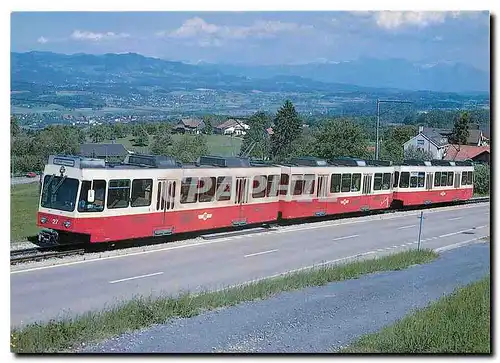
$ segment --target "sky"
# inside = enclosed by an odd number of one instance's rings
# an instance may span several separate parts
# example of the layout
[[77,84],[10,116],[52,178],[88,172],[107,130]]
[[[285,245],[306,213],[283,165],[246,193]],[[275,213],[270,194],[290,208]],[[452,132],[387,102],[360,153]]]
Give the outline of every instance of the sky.
[[242,64],[291,64],[329,61],[334,62],[346,61],[366,57],[385,59],[390,58],[401,58],[420,63],[455,62],[465,63],[488,72],[490,65],[490,16],[488,12],[466,12],[357,11],[353,12],[12,12],[11,17],[11,51],[18,52],[35,51],[49,51],[68,54],[77,53],[88,53],[95,54],[132,52],[159,58],[193,63],[200,62]]

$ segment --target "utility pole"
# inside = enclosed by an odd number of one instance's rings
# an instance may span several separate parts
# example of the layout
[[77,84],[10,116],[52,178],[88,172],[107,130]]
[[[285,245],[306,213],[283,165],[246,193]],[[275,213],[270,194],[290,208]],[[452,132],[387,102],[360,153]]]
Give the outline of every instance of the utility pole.
[[401,104],[406,103],[413,103],[412,101],[394,100],[383,100],[377,99],[377,116],[376,133],[376,137],[375,156],[375,160],[379,160],[379,137],[380,117],[380,104],[383,103],[397,103]]

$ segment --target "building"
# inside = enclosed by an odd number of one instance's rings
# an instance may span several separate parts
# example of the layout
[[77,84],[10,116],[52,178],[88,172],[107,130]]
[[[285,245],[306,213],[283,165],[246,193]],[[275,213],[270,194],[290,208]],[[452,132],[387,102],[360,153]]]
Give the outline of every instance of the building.
[[90,143],[80,145],[80,155],[86,157],[104,159],[108,161],[123,161],[126,155],[131,153],[121,144],[104,144]]
[[246,130],[250,129],[250,126],[243,122],[239,120],[233,119],[229,119],[227,120],[221,124],[215,127],[215,133],[224,135],[228,135],[241,136],[246,134]]
[[[407,141],[403,146],[404,150],[407,150],[410,146],[430,152],[435,159],[443,159],[450,144],[449,139],[452,134],[452,129],[447,129],[429,128],[421,126],[419,128],[419,133],[414,137]],[[469,129],[469,135],[467,139],[467,146],[483,146],[487,144],[488,140],[486,137],[477,125],[471,125]]]
[[444,160],[456,161],[471,160],[478,163],[485,163],[490,164],[490,146],[482,146],[460,145],[456,145],[452,144],[448,146],[448,147],[444,157]]
[[188,119],[183,119],[176,124],[173,128],[173,133],[183,133],[181,134],[187,133],[198,134],[202,132],[205,126],[205,124],[202,120],[190,118],[186,118]]

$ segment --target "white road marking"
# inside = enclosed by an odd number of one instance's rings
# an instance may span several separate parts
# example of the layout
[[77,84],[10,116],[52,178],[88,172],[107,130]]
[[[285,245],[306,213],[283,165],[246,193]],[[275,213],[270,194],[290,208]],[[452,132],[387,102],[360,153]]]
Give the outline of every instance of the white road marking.
[[[30,268],[19,270],[11,271],[10,274],[17,274],[54,268],[108,260],[134,256],[160,252],[171,250],[207,245],[231,241],[233,241],[235,237],[223,237],[223,238],[215,240],[188,244],[184,245],[168,247],[124,254],[102,257],[85,260],[81,260],[51,265]],[[379,218],[370,218],[357,220],[349,221],[341,223],[333,223],[325,225],[314,226],[310,226],[299,228],[284,229],[273,232],[262,232],[266,235],[277,233],[284,233],[305,230],[346,225],[359,223],[363,223],[375,221],[389,220],[398,218],[411,217],[420,213],[413,213],[387,216],[389,215],[380,215]],[[443,209],[435,209],[427,211],[426,214],[447,212],[457,208],[453,206],[451,207],[443,207]],[[463,209],[468,209],[481,207],[485,207],[480,203],[460,208]],[[237,236],[240,237],[246,237],[259,235],[259,233],[246,236]]]
[[404,229],[414,227],[417,225],[413,224],[415,225],[411,225],[399,227],[396,229]]
[[[483,238],[488,237],[486,236],[482,236],[476,238],[460,242],[449,245],[434,249],[435,252],[440,252],[456,248],[460,247],[466,244],[480,240]],[[485,241],[482,243],[486,243],[486,241]]]
[[486,225],[482,225],[484,226],[480,226],[473,228],[471,228],[463,230],[450,233],[442,235],[439,236],[439,238],[449,237],[450,236],[460,234],[464,232],[472,231],[475,230],[480,229],[486,227]]
[[160,275],[164,273],[165,272],[156,272],[158,273],[153,273],[144,275],[136,276],[122,279],[111,281],[108,282],[111,284],[127,281],[137,279],[154,276]]
[[246,259],[246,257],[250,257],[259,255],[275,252],[279,250],[277,249],[273,249],[275,250],[270,250],[256,253],[250,254],[244,256]]
[[343,237],[334,238],[332,241],[334,241],[346,239],[358,237],[359,235],[356,234],[356,235],[345,236]]
[[449,221],[458,220],[462,219],[464,217],[456,217],[448,219]]

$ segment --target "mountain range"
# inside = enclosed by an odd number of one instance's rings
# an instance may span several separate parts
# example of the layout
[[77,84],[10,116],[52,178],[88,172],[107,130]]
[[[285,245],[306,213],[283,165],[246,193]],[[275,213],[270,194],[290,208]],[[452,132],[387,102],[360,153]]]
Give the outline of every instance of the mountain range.
[[454,63],[417,64],[401,59],[386,59],[362,58],[353,61],[313,63],[294,65],[234,65],[201,63],[191,64],[146,57],[135,53],[94,55],[88,54],[75,54],[69,55],[35,51],[24,53],[11,52],[11,90],[21,90],[29,84],[32,89],[38,85],[61,87],[69,85],[85,86],[90,84],[108,87],[119,84],[137,87],[157,87],[163,90],[190,90],[202,88],[227,90],[275,92],[279,91],[302,92],[320,91],[327,92],[372,92],[382,88],[396,90],[414,90],[457,93],[476,92],[489,92],[490,84],[489,73],[462,63]]

